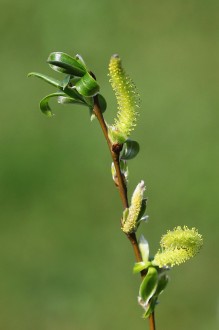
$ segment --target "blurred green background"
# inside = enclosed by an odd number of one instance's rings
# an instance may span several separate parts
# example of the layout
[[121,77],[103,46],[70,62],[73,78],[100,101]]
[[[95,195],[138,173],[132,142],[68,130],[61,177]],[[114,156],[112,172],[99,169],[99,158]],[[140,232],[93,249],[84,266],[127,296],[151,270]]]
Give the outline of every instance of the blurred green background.
[[141,179],[145,180],[147,187],[149,223],[140,229],[150,242],[151,254],[156,252],[162,234],[178,225],[196,226],[204,236],[205,244],[200,254],[193,260],[171,271],[171,281],[168,288],[161,297],[156,313],[158,330],[213,330],[219,327],[218,260],[218,150],[218,115],[219,2],[215,0],[120,1],[26,0],[0,0],[1,66],[0,160],[0,330],[115,330],[148,329],[148,322],[141,319],[142,310],[137,304],[139,277],[132,274],[134,256],[130,245],[120,230],[121,205],[118,194],[111,180],[109,153],[97,122],[90,123],[86,108],[57,105],[54,101],[53,108],[56,116],[50,120],[41,114],[38,105],[39,100],[54,89],[37,79],[26,79],[27,72],[34,71],[55,75],[45,62],[51,51],[63,51],[73,55],[80,53],[96,75],[101,86],[101,92],[108,99],[107,121],[111,122],[115,114],[116,102],[107,78],[109,57],[114,53],[120,53],[126,70],[136,83],[142,100],[141,115],[137,128],[132,137],[140,142],[141,151],[137,159],[129,163],[130,176],[129,189],[130,194]]

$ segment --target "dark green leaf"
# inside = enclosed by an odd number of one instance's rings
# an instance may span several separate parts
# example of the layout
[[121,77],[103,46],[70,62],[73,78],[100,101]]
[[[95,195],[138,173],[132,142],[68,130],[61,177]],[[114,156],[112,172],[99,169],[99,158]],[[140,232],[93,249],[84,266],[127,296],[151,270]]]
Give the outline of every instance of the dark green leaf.
[[122,151],[121,159],[129,160],[132,159],[137,156],[138,153],[140,149],[138,142],[128,139],[124,144],[123,153]]
[[157,296],[162,293],[164,289],[165,289],[169,281],[169,278],[167,274],[164,273],[160,275],[159,276],[158,284],[155,295]]
[[157,304],[157,297],[152,297],[149,303],[148,304],[148,305],[144,314],[143,313],[143,318],[145,318],[145,319],[149,317],[154,310]]
[[62,52],[54,52],[49,55],[49,56],[47,61],[52,69],[58,72],[70,74],[81,77],[86,73],[86,70],[84,66],[77,60],[73,58],[67,54]]
[[58,99],[58,103],[63,104],[77,104],[87,106],[87,104],[79,100],[76,100],[70,97],[66,96],[59,96]]
[[93,97],[83,97],[84,100],[89,107],[92,113],[93,110],[94,102],[94,101]]
[[50,99],[56,97],[64,96],[65,94],[62,92],[58,92],[50,94],[43,98],[40,102],[40,108],[43,113],[49,117],[51,117],[53,115],[51,111],[51,109],[48,102],[49,102]]
[[35,76],[33,77],[37,77],[43,80],[56,87],[61,88],[62,88],[62,82],[58,80],[43,74],[35,72],[32,72],[28,74],[28,77]]
[[104,113],[107,107],[107,104],[105,98],[100,94],[97,95],[100,108],[102,113]]
[[80,94],[87,97],[96,95],[99,91],[99,86],[95,79],[87,72],[75,85],[75,87],[79,94]]
[[81,100],[83,103],[84,101],[83,97],[79,94],[75,88],[73,87],[66,86],[63,90],[66,94],[72,98],[76,99],[77,100]]
[[141,219],[144,214],[146,210],[147,203],[147,199],[143,199],[142,202],[140,210],[137,221],[141,220]]

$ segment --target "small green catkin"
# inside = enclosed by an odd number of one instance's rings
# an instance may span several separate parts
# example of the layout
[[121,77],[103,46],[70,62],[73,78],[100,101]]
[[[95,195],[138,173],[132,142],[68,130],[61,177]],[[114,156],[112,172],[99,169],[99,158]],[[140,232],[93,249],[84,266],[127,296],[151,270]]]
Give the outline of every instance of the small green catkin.
[[137,110],[139,107],[140,102],[139,99],[139,95],[136,90],[136,88],[129,76],[125,72],[121,64],[121,60],[117,54],[116,54],[111,57],[109,65],[109,70],[110,82],[115,93],[117,101],[118,106],[118,110],[117,117],[113,125],[109,127],[109,135],[113,143],[124,143],[136,125],[136,121],[139,114]]
[[161,244],[162,251],[158,251],[154,258],[153,263],[161,267],[171,267],[175,265],[178,265],[195,256],[200,250],[203,244],[202,235],[199,234],[196,228],[189,229],[186,225],[182,228],[179,226],[172,231],[168,231],[167,234],[163,235],[161,239],[160,246]]

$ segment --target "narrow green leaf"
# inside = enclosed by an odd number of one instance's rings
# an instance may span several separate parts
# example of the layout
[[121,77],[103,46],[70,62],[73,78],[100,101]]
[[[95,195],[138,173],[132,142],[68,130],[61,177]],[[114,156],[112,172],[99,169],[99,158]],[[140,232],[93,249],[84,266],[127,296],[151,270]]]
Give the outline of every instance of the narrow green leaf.
[[87,70],[87,68],[85,62],[82,57],[81,55],[77,54],[75,57],[75,58],[81,65],[85,70],[86,72]]
[[147,305],[145,309],[145,314],[144,312],[143,318],[148,318],[150,315],[154,310],[158,302],[158,297],[163,291],[167,285],[168,283],[168,276],[164,273],[160,275],[159,274],[158,284],[155,293],[150,300]]
[[123,153],[122,151],[121,159],[129,160],[135,158],[137,155],[140,149],[138,142],[128,139],[124,144]]
[[157,304],[157,297],[152,297],[146,309],[144,315],[143,313],[143,318],[145,318],[145,319],[149,317],[154,310]]
[[58,80],[43,74],[35,72],[32,72],[28,74],[28,77],[34,76],[32,77],[37,77],[56,87],[58,88],[62,88],[62,82]]
[[83,96],[89,97],[90,96],[95,96],[99,91],[99,86],[95,79],[87,72],[75,85],[75,87],[79,94],[80,94]]
[[49,55],[49,56],[47,61],[52,69],[58,72],[70,74],[81,77],[86,73],[86,70],[84,66],[77,60],[65,53],[61,52],[54,52]]
[[66,75],[64,79],[62,81],[62,88],[65,89],[68,85],[70,82],[72,76],[70,75]]
[[104,113],[107,107],[107,104],[105,98],[100,94],[96,95],[98,96],[98,100],[100,108],[102,113]]
[[147,199],[145,197],[142,201],[141,207],[138,217],[137,221],[141,220],[141,219],[143,216],[146,210],[147,203]]
[[53,115],[50,107],[48,102],[49,102],[51,98],[63,96],[66,95],[62,92],[58,92],[50,94],[43,98],[40,102],[40,108],[43,113],[49,117],[52,117]]
[[87,106],[87,104],[79,100],[76,100],[70,97],[66,96],[59,96],[58,99],[58,103],[61,104],[76,104],[80,105]]
[[134,264],[133,271],[134,274],[138,273],[145,269],[146,269],[146,265],[144,261],[140,262],[138,262]]
[[68,85],[63,89],[64,93],[65,93],[72,98],[73,98],[77,100],[82,100],[80,101],[84,102],[84,100],[83,96],[80,95],[74,87],[69,87]]
[[83,97],[84,100],[91,110],[92,111],[93,111],[94,101],[93,97]]
[[[129,214],[129,208],[126,208],[123,212],[122,220],[122,224],[124,224],[126,221]],[[112,163],[113,165],[115,164],[113,163]]]
[[154,294],[156,290],[158,282],[158,273],[155,267],[149,267],[146,275],[142,281],[141,286],[140,284],[139,294],[140,296],[146,304],[147,304],[149,300]]
[[161,294],[166,287],[169,281],[169,278],[167,274],[165,273],[159,275],[158,284],[155,294],[157,296]]
[[[84,99],[88,105],[90,109],[90,118],[92,122],[96,117],[94,113],[93,112],[94,101],[93,97],[84,97]],[[106,108],[107,105],[105,100],[103,96],[100,94],[97,95],[98,99],[100,108],[102,113],[105,112]]]

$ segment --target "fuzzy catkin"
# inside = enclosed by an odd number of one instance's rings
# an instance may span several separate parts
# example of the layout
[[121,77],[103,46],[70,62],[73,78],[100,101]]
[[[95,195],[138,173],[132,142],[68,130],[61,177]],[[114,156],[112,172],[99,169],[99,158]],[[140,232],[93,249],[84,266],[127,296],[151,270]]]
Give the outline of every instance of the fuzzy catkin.
[[126,234],[128,234],[134,231],[135,231],[137,225],[138,217],[140,213],[143,199],[145,188],[144,181],[141,181],[137,186],[134,191],[133,196],[132,194],[131,204],[129,208],[129,212],[127,218],[123,224],[122,229]]
[[122,66],[121,61],[118,55],[113,55],[110,60],[109,66],[109,70],[110,82],[114,91],[117,100],[118,108],[117,118],[116,118],[113,126],[111,126],[111,130],[119,133],[127,139],[127,138],[136,125],[137,116],[139,114],[137,110],[139,107],[139,96],[136,90],[136,88],[129,76],[125,72]]
[[171,266],[178,265],[195,256],[199,251],[203,245],[203,241],[202,237],[198,232],[196,228],[189,229],[186,225],[182,228],[179,226],[172,231],[168,231],[167,234],[163,235],[161,239],[160,246],[161,244],[162,251],[158,251],[154,258],[154,263],[160,267]]

